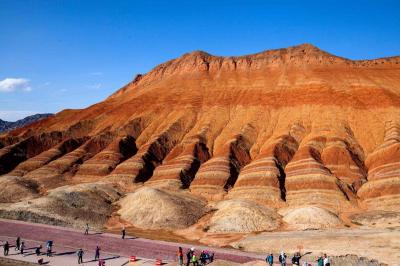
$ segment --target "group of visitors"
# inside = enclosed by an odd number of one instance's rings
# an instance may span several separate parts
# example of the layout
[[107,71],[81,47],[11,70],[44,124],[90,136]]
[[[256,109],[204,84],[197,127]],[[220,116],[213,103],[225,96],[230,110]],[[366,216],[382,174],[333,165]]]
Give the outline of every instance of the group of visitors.
[[[23,241],[22,242],[20,237],[17,237],[15,246],[15,250],[18,251],[19,251],[20,254],[24,254],[25,247],[25,243]],[[8,241],[5,241],[4,245],[3,243],[3,252],[4,256],[8,256],[10,247],[10,245]]]
[[[330,261],[329,257],[325,254],[324,255],[317,258],[316,263],[317,261],[317,266],[330,266]],[[301,255],[300,252],[296,252],[291,259],[291,264],[294,266],[301,266],[300,261],[302,257],[308,253]],[[280,256],[279,254],[278,260],[281,266],[285,266],[289,265],[287,256],[285,252],[281,251]],[[268,265],[272,266],[274,262],[274,257],[272,253],[271,253],[266,257],[266,261]],[[310,266],[309,262],[305,261],[304,261],[302,265],[305,266]]]
[[[15,251],[19,251],[20,254],[24,255],[25,247],[25,243],[20,239],[22,238],[18,236],[16,239],[15,244]],[[9,254],[10,247],[10,243],[7,241],[5,241],[5,243],[3,245],[4,256],[8,256]],[[52,252],[52,249],[53,241],[47,241],[46,246],[47,250],[46,255],[50,257]],[[38,257],[39,256],[43,253],[41,253],[42,245],[38,245],[40,246],[35,247],[35,253]]]
[[[202,266],[207,264],[213,262],[214,258],[214,253],[210,254],[210,252],[206,250],[202,251],[199,256],[196,255],[195,248],[193,247],[186,252],[186,266],[190,266],[191,263],[194,266]],[[182,247],[178,247],[178,260],[179,266],[183,266],[184,264],[184,259]]]

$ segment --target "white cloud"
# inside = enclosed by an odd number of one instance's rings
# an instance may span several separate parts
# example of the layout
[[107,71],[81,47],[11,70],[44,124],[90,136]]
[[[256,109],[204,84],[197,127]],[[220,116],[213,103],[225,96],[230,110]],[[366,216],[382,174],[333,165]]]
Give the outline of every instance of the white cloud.
[[32,90],[32,89],[29,84],[29,80],[24,78],[4,78],[6,79],[0,81],[0,92],[10,92],[18,90],[20,90],[28,92]]
[[7,121],[15,121],[26,117],[27,116],[35,114],[40,112],[35,111],[23,110],[0,110],[0,119]]
[[95,84],[86,86],[88,87],[86,88],[93,89],[97,89],[101,88],[102,84],[101,83],[97,83]]
[[89,75],[94,76],[99,76],[103,75],[103,72],[90,72]]

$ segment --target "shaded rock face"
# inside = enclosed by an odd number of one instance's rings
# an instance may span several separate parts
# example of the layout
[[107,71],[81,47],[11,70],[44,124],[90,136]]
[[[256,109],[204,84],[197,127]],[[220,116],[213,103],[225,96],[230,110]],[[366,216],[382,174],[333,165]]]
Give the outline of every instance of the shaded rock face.
[[[399,57],[372,60],[354,61],[332,55],[307,44],[240,57],[220,57],[197,51],[157,66],[147,74],[141,75],[102,102],[81,110],[65,110],[51,117],[0,135],[0,180],[4,196],[0,198],[3,203],[13,203],[30,198],[42,198],[58,187],[70,188],[82,183],[91,184],[102,181],[107,186],[115,186],[124,193],[132,193],[142,185],[162,192],[155,194],[184,192],[198,200],[214,204],[229,200],[241,200],[270,209],[297,209],[306,206],[317,207],[339,216],[346,211],[380,210],[395,211],[400,201],[399,173],[400,61]],[[10,189],[20,193],[10,193]]]

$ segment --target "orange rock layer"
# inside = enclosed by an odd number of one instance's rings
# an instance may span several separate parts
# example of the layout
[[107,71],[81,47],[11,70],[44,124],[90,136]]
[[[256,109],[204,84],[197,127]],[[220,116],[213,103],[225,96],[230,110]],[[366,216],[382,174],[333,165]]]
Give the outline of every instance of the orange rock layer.
[[394,209],[400,202],[400,57],[371,60],[354,61],[332,55],[310,45],[307,44],[240,57],[220,57],[201,52],[193,52],[160,65],[126,85],[104,101],[82,110],[65,110],[52,117],[0,136],[0,174],[38,181],[44,190],[68,184],[98,181],[121,184],[126,191],[134,190],[135,184],[185,189],[210,201],[240,198],[276,208],[315,205],[337,212],[350,208]]

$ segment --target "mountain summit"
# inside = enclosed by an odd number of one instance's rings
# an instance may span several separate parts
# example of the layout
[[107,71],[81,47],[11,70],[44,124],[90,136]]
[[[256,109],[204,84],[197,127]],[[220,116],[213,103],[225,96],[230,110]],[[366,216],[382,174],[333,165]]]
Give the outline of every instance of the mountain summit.
[[351,215],[376,223],[389,212],[399,218],[400,178],[398,171],[400,164],[400,57],[369,60],[350,60],[327,53],[308,43],[283,49],[271,50],[251,55],[230,57],[215,56],[201,51],[192,52],[157,66],[149,72],[136,78],[104,101],[82,110],[65,110],[52,117],[0,136],[0,200],[5,204],[0,211],[2,217],[38,217],[42,222],[62,224],[79,227],[88,222],[99,227],[115,222],[115,217],[138,228],[179,230],[190,227],[201,235],[211,233],[246,233],[260,231],[339,228],[345,226]]

